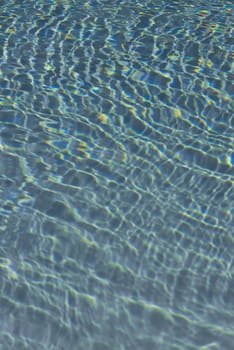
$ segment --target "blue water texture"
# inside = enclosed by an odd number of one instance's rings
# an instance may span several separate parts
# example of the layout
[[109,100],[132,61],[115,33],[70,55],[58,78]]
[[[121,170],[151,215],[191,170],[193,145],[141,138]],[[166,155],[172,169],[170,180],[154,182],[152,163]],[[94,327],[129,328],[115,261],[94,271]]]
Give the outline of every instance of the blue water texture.
[[2,0],[0,4],[0,350],[232,350],[234,342],[234,146],[234,31],[234,1],[112,0],[46,0],[34,1]]

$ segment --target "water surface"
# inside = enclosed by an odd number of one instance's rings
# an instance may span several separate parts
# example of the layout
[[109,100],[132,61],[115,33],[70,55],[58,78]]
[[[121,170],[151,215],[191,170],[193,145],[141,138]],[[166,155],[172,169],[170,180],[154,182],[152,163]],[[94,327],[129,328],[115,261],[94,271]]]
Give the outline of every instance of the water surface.
[[0,285],[0,349],[63,350],[67,349],[114,350],[231,350],[234,342],[234,305],[233,164],[233,1],[66,1],[0,1]]

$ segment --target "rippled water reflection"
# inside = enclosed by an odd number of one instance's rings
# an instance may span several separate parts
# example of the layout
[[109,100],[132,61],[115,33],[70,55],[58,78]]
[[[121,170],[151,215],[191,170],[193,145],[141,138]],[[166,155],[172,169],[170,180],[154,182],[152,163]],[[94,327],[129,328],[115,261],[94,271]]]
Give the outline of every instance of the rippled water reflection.
[[0,1],[0,237],[0,345],[5,349],[31,349],[150,350],[231,349],[234,339],[234,324],[233,145],[233,5],[231,1],[96,1]]

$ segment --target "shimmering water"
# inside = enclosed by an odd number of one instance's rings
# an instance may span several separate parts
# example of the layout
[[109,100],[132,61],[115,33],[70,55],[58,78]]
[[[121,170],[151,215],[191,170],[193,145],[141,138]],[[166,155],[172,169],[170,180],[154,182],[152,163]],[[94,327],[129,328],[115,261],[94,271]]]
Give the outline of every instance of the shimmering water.
[[234,341],[234,287],[233,178],[233,97],[234,93],[233,34],[233,1],[145,1],[118,0],[80,1],[10,1],[0,1],[0,292],[0,350],[7,350],[133,350],[232,350]]

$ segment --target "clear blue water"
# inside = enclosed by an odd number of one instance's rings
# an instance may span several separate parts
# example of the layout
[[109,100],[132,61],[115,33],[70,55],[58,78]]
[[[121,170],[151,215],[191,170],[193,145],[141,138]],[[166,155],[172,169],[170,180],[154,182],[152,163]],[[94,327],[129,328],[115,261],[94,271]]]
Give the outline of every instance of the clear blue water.
[[234,341],[234,212],[233,127],[234,115],[233,28],[234,10],[232,1],[66,1],[0,1],[0,350],[77,350],[219,350],[232,350]]

